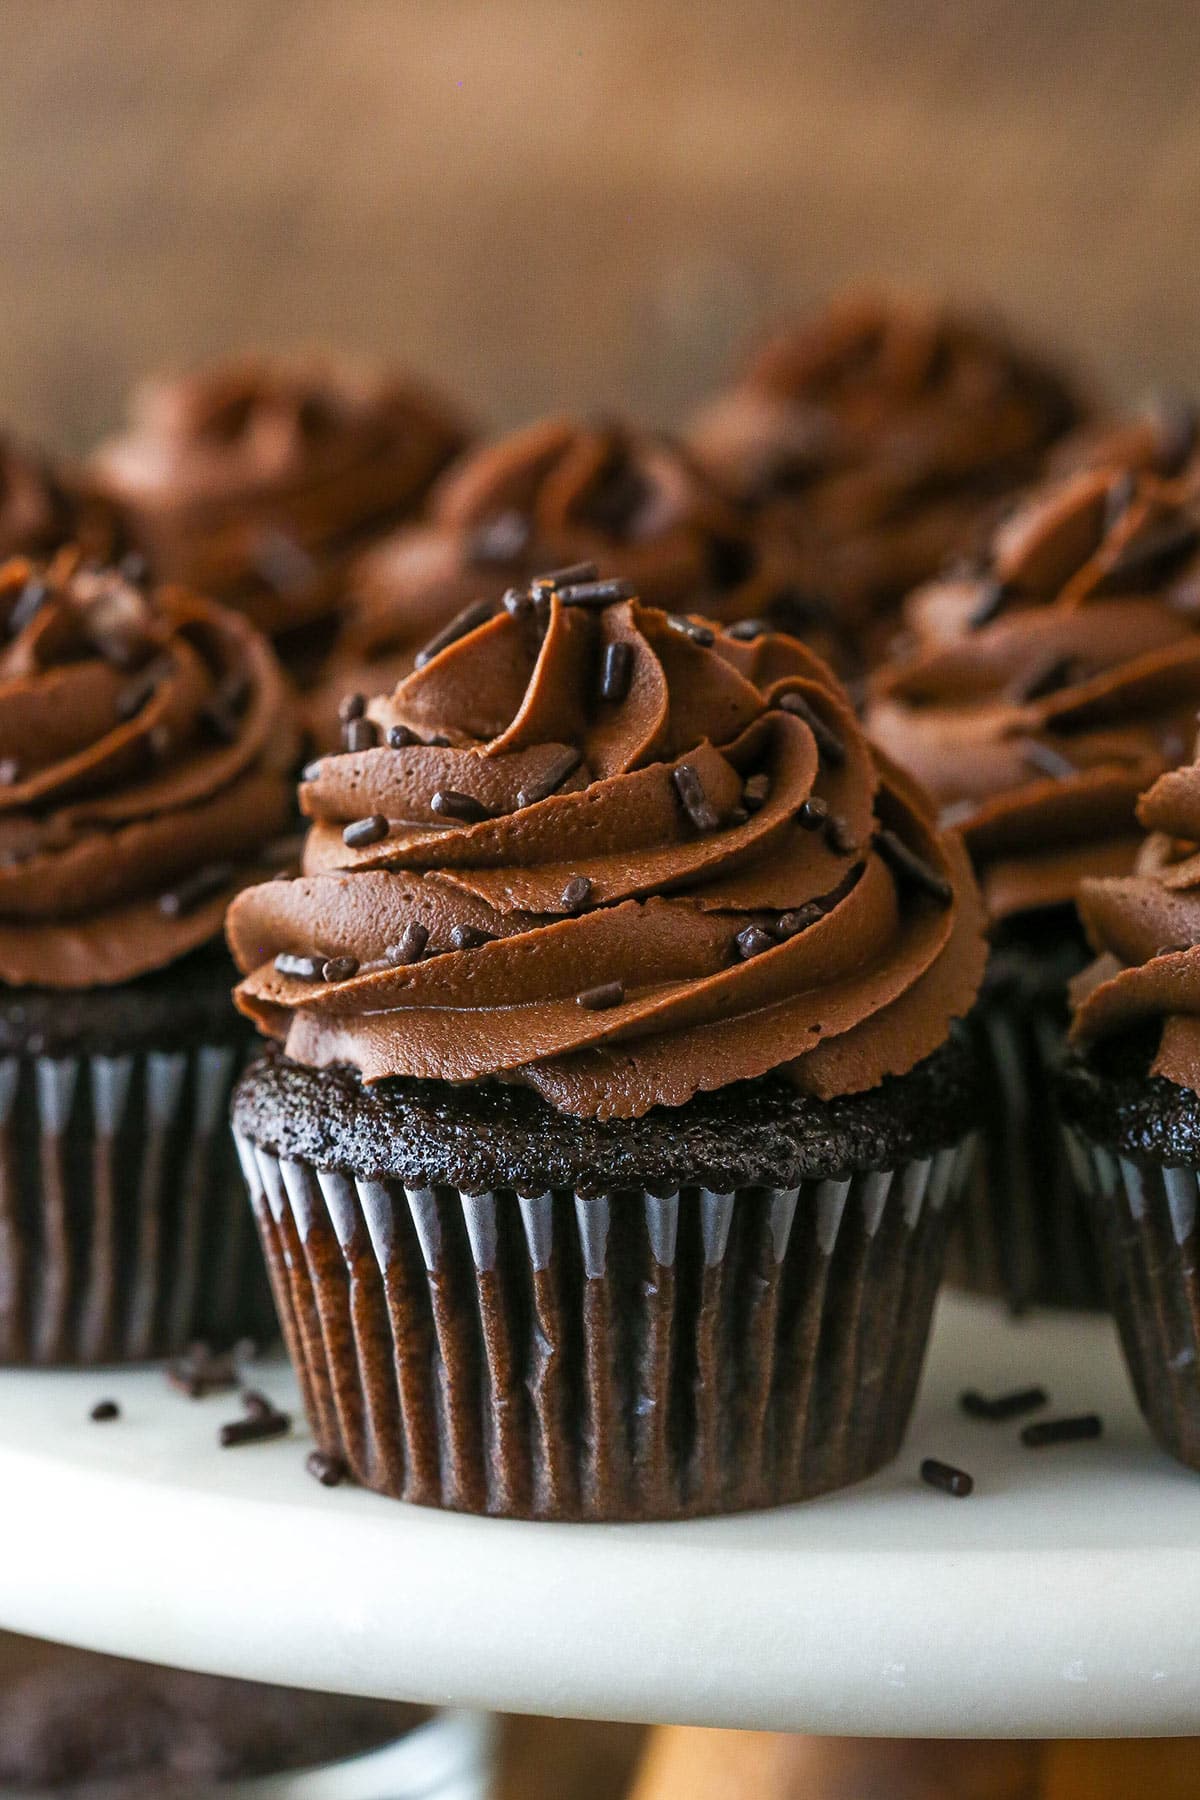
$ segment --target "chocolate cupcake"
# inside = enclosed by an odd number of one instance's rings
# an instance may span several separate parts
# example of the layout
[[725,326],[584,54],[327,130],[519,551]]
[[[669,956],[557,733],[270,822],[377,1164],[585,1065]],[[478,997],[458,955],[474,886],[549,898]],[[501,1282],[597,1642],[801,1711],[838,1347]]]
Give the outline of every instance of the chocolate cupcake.
[[228,1002],[229,966],[220,938],[224,909],[236,888],[268,871],[264,850],[292,817],[288,773],[295,741],[283,679],[267,645],[239,616],[174,588],[145,592],[116,570],[95,571],[67,550],[46,565],[15,558],[0,569],[0,1363],[69,1363],[141,1358],[179,1349],[196,1335],[232,1337],[270,1322],[252,1248],[242,1233],[222,1119],[248,1034]]
[[134,395],[128,427],[95,450],[88,468],[93,486],[117,504],[158,579],[177,581],[235,604],[266,632],[281,638],[331,616],[337,605],[339,577],[347,559],[367,538],[418,509],[433,479],[468,440],[468,431],[451,406],[406,380],[361,371],[323,359],[247,357],[182,377],[149,382]]
[[876,679],[867,727],[889,753],[931,787],[947,818],[960,827],[976,867],[990,919],[993,951],[976,1026],[993,1071],[987,1188],[966,1211],[963,1277],[971,1286],[1004,1291],[1014,1302],[1101,1305],[1102,1293],[1085,1213],[1064,1160],[1049,1075],[1065,1024],[1066,983],[1087,958],[1072,906],[1084,877],[1125,873],[1140,842],[1134,811],[1139,792],[1187,754],[1200,686],[1200,512],[1177,488],[1134,473],[1099,470],[1041,488],[996,530],[982,565],[917,592],[905,612],[913,639],[906,654]]
[[313,1693],[154,1666],[22,1638],[0,1636],[0,1793],[71,1796],[79,1800],[190,1800],[228,1790],[250,1795],[255,1783],[365,1756],[423,1726],[429,1710],[390,1702]]
[[882,647],[899,598],[955,555],[973,549],[998,499],[1036,474],[1047,447],[1079,420],[1082,405],[1068,382],[993,325],[885,294],[851,294],[779,334],[754,356],[735,385],[700,411],[685,436],[692,451],[723,487],[756,513],[780,522],[794,536],[798,583],[831,598],[846,624],[866,634],[869,649]]
[[1082,882],[1078,908],[1096,959],[1073,983],[1072,1053],[1064,1065],[1059,1091],[1076,1153],[1075,1164],[1092,1217],[1107,1286],[1140,1405],[1163,1447],[1192,1467],[1200,1469],[1200,1291],[1197,1280],[1197,1199],[1200,1192],[1200,763],[1162,775],[1141,800],[1137,815],[1150,832],[1131,875]]
[[796,585],[789,542],[765,522],[751,521],[720,494],[680,447],[664,436],[618,424],[591,424],[554,416],[469,451],[437,482],[426,517],[366,550],[348,574],[346,616],[314,700],[312,723],[321,748],[337,746],[337,703],[346,692],[385,692],[411,671],[417,655],[464,607],[496,600],[544,568],[595,558],[611,576],[629,578],[646,602],[671,607],[679,605],[751,631],[769,626],[799,634],[848,675],[858,667],[853,646],[822,603]]
[[251,889],[233,905],[227,930],[244,980],[238,1004],[284,1047],[246,1075],[235,1098],[234,1122],[289,1346],[317,1442],[370,1487],[417,1502],[513,1516],[608,1519],[684,1516],[795,1500],[865,1476],[896,1452],[917,1381],[963,1144],[977,1110],[972,1056],[950,1025],[971,1006],[984,958],[978,903],[960,842],[937,835],[921,793],[871,752],[828,669],[794,640],[774,634],[746,643],[622,596],[622,586],[546,579],[370,705],[360,746],[307,770],[300,800],[312,823],[302,879]]

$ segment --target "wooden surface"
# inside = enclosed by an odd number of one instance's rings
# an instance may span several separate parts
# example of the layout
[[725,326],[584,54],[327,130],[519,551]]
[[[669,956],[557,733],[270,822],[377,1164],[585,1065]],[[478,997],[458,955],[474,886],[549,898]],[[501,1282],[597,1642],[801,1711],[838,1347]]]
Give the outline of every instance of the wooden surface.
[[501,422],[546,406],[621,403],[670,419],[715,377],[749,326],[870,272],[995,299],[1024,324],[1107,368],[1119,390],[1195,378],[1200,182],[1200,9],[1172,0],[839,0],[838,6],[696,0],[487,0],[0,0],[0,408],[26,427],[82,443],[113,417],[122,388],[139,367],[194,358],[234,343],[330,337],[439,371]]
[[630,1800],[1135,1800],[1195,1800],[1200,1791],[1200,1751],[1192,1740],[1039,1743],[959,1742],[825,1739],[669,1728],[654,1732]]

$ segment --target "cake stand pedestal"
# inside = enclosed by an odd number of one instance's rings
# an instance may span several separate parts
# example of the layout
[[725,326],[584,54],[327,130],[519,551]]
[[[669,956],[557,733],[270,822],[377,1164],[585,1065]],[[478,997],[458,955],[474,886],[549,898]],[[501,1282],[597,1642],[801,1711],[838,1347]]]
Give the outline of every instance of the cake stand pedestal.
[[[0,1626],[119,1654],[251,1679],[449,1705],[587,1717],[858,1735],[1066,1737],[1184,1735],[1200,1732],[1200,1480],[1156,1451],[1137,1413],[1109,1320],[1045,1314],[1012,1323],[990,1304],[948,1294],[942,1301],[918,1411],[899,1461],[867,1484],[796,1508],[715,1520],[639,1526],[558,1526],[485,1520],[408,1507],[347,1487],[323,1489],[305,1473],[306,1434],[223,1452],[216,1447],[219,1422],[238,1413],[236,1395],[186,1401],[155,1371],[0,1373]],[[995,1392],[1036,1382],[1049,1389],[1054,1413],[1101,1412],[1101,1440],[1032,1451],[1019,1443],[1020,1422],[989,1426],[963,1416],[956,1399],[965,1385]],[[922,1485],[917,1466],[929,1454],[970,1470],[976,1494],[960,1501]],[[279,1361],[255,1368],[255,1381],[283,1407],[296,1406],[291,1372]],[[116,1399],[122,1417],[106,1425],[88,1420],[98,1399]]]

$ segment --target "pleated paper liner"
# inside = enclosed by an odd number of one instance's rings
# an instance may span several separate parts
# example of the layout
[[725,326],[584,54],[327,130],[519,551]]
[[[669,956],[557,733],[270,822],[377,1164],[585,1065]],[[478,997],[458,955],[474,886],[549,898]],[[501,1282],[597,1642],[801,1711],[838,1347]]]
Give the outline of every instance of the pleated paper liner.
[[896,1454],[913,1405],[952,1208],[968,1154],[961,1145],[887,1171],[856,1172],[791,1188],[576,1197],[572,1192],[474,1194],[359,1178],[273,1155],[239,1134],[238,1143],[286,1337],[316,1441],[367,1487],[417,1503],[521,1518],[615,1520],[708,1514],[796,1501],[864,1478]]
[[1063,1128],[1054,1095],[1055,1070],[1063,1033],[1058,1008],[1048,1002],[1022,1003],[1016,994],[987,994],[967,1020],[983,1074],[986,1106],[982,1152],[964,1198],[960,1225],[950,1246],[947,1271],[950,1282],[971,1290],[1003,1296],[1018,1311],[1033,1303],[1090,1310],[1105,1307],[1104,1287],[1087,1204],[1064,1146]]
[[1197,1270],[1197,1216],[1200,1199],[1200,1170],[1136,1161],[1100,1145],[1073,1126],[1070,1135],[1075,1160],[1092,1215],[1108,1293],[1140,1409],[1161,1445],[1180,1461],[1200,1470],[1200,1274]]
[[176,1354],[197,1338],[228,1345],[241,1335],[275,1335],[271,1305],[226,1123],[232,1085],[244,1059],[243,1047],[232,1043],[165,1052],[141,1051],[112,1056],[0,1057],[0,1363],[53,1365],[122,1362]]

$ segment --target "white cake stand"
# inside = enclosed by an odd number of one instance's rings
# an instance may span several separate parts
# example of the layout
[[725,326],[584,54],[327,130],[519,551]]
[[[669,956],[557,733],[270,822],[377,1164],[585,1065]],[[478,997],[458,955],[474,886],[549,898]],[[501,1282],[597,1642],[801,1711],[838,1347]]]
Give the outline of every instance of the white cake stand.
[[[983,1302],[943,1299],[920,1407],[901,1458],[888,1472],[853,1490],[793,1509],[710,1521],[630,1527],[545,1526],[475,1519],[406,1507],[347,1487],[324,1490],[304,1472],[305,1435],[224,1452],[216,1447],[217,1424],[239,1410],[228,1394],[189,1403],[154,1372],[0,1374],[0,1626],[98,1649],[240,1677],[385,1697],[566,1715],[853,1734],[994,1736],[1185,1735],[1200,1731],[1200,1481],[1155,1450],[1137,1414],[1108,1320],[1045,1315],[1013,1324]],[[1103,1439],[1031,1452],[1019,1445],[1019,1425],[985,1425],[962,1416],[955,1397],[966,1384],[994,1392],[1036,1381],[1049,1388],[1055,1412],[1100,1411]],[[974,1473],[975,1496],[958,1501],[919,1483],[916,1468],[930,1454]],[[279,1404],[294,1404],[291,1374],[279,1363],[256,1373]],[[111,1396],[123,1411],[115,1424],[90,1423],[92,1403]]]

